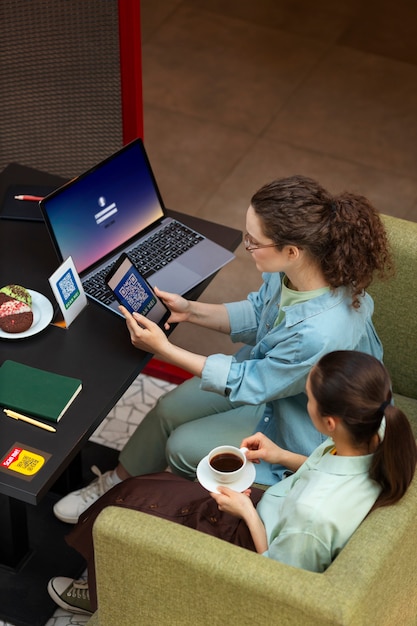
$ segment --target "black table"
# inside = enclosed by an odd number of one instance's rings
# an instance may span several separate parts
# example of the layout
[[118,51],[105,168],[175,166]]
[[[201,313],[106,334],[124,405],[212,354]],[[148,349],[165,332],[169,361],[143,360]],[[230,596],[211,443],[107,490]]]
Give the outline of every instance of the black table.
[[[85,565],[77,554],[65,545],[63,537],[70,528],[54,518],[51,507],[61,494],[91,478],[85,468],[95,462],[104,470],[115,466],[117,451],[87,443],[91,435],[145,366],[151,355],[131,347],[124,320],[91,301],[67,330],[50,325],[43,332],[23,340],[0,340],[0,364],[7,358],[83,380],[83,390],[57,426],[57,432],[53,433],[0,415],[0,460],[17,443],[50,456],[41,470],[29,480],[0,470],[0,618],[20,626],[44,624],[55,608],[46,591],[46,583],[52,575],[78,576]],[[0,285],[12,283],[21,284],[46,296],[56,305],[47,279],[59,265],[43,222],[0,219]],[[12,184],[61,186],[63,179],[12,163],[0,175],[0,201]],[[242,240],[240,231],[172,211],[170,213],[230,250],[234,250]],[[210,282],[212,277],[188,293],[187,297],[196,299]]]

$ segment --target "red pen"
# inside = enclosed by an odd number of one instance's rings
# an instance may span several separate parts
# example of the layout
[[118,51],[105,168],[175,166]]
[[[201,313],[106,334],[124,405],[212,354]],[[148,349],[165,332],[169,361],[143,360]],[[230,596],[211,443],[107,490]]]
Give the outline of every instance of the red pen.
[[13,197],[17,200],[32,201],[39,201],[43,200],[43,197],[36,196],[32,195],[16,195]]

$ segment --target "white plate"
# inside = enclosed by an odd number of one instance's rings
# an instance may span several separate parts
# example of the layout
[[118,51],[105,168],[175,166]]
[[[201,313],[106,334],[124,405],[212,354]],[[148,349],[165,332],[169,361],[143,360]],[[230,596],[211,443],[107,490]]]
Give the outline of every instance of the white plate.
[[27,289],[32,297],[32,302],[33,322],[30,328],[23,332],[19,333],[7,333],[0,329],[0,338],[9,339],[20,339],[32,336],[40,332],[46,328],[52,319],[53,315],[53,308],[51,302],[41,293]]
[[218,481],[212,472],[208,462],[208,456],[205,456],[200,462],[197,467],[197,479],[204,488],[211,492],[216,492],[218,486],[226,486],[238,492],[242,492],[253,484],[256,474],[256,470],[254,464],[248,460],[241,476],[233,482],[225,484]]

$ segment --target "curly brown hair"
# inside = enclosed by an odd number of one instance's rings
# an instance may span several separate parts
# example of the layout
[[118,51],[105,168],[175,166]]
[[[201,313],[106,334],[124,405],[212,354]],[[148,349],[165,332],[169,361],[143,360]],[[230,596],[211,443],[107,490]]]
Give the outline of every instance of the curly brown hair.
[[261,220],[264,234],[276,244],[278,249],[282,249],[285,245],[294,245],[305,250],[320,266],[326,280],[332,290],[342,286],[350,288],[352,295],[352,305],[358,309],[360,305],[359,298],[372,281],[375,273],[381,278],[391,275],[393,267],[392,258],[385,229],[378,212],[364,196],[346,192],[333,196],[313,179],[299,175],[276,180],[265,185],[255,193],[251,200],[251,205]]

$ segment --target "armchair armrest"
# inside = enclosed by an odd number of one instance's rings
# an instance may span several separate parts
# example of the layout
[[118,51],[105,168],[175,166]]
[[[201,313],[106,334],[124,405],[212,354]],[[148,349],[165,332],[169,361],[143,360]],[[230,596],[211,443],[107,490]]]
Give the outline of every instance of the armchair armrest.
[[338,557],[323,575],[291,567],[177,524],[136,511],[109,507],[100,514],[94,528],[99,611],[93,623],[102,626],[129,626],[134,623],[192,626],[208,624],[238,623],[242,625],[270,626],[274,624],[319,626],[332,625],[366,626],[372,623],[389,626],[395,623],[411,625],[416,623],[417,599],[415,592],[417,585],[415,522],[417,514],[417,479],[398,505],[375,511],[367,518]]

